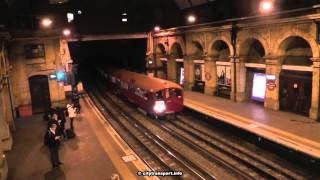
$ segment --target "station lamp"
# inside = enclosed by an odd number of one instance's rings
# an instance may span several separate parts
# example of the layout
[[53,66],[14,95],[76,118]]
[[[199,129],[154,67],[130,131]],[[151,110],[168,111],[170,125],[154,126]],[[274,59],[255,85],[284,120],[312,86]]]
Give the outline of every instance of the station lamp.
[[262,0],[260,3],[260,12],[264,14],[269,13],[273,10],[273,6],[274,4],[273,0]]
[[195,15],[190,15],[187,17],[187,21],[190,23],[194,23],[196,20],[196,19]]
[[62,33],[63,33],[63,35],[67,37],[71,35],[71,30],[66,28],[67,29],[64,29]]
[[154,29],[154,31],[159,32],[161,28],[159,27],[161,26],[155,26]]
[[122,12],[122,22],[127,22],[128,21],[127,14],[125,11],[123,14]]
[[46,28],[50,27],[52,24],[52,20],[49,18],[46,17],[42,19],[41,22],[42,26]]

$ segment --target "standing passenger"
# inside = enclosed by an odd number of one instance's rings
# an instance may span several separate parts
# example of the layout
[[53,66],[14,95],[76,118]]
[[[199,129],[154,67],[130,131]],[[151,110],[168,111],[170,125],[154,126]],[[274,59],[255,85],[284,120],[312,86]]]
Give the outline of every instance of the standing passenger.
[[46,134],[44,138],[45,144],[49,149],[50,153],[50,157],[52,165],[53,168],[57,167],[62,164],[59,159],[59,152],[60,140],[60,136],[57,135],[56,132],[57,125],[55,124],[51,124],[49,129]]
[[73,105],[69,104],[67,104],[67,108],[68,114],[70,121],[70,127],[73,131],[74,128],[73,123],[74,119],[76,116],[75,107],[74,109]]

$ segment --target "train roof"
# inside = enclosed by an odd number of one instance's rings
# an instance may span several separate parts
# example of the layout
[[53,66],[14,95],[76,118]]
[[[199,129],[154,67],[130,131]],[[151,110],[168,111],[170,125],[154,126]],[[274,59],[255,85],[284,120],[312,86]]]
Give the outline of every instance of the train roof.
[[121,69],[112,69],[111,72],[112,74],[121,80],[126,82],[135,84],[135,86],[139,87],[145,90],[152,92],[156,92],[163,89],[168,88],[174,88],[181,89],[183,88],[179,85],[173,82],[166,80],[165,80],[158,78],[152,77],[142,74]]

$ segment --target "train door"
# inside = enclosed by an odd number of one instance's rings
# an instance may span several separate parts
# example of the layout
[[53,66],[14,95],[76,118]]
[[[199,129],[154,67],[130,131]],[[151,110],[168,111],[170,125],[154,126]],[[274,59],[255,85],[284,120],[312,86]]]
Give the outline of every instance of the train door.
[[51,106],[50,95],[49,91],[48,78],[47,76],[39,75],[37,76],[33,76],[29,78],[29,83],[31,98],[32,104],[32,108],[34,113],[44,112],[46,110]]
[[312,73],[310,72],[297,72],[283,71],[280,75],[280,87],[279,91],[280,103],[280,110],[293,112],[299,114],[303,115],[308,116],[311,105],[312,83]]

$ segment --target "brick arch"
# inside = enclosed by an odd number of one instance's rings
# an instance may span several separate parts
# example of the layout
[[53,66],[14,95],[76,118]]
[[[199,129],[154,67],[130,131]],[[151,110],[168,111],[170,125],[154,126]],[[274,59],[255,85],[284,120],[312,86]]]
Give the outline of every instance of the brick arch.
[[155,47],[155,53],[158,54],[157,51],[158,48],[160,48],[162,52],[162,54],[166,55],[167,53],[166,45],[165,44],[160,42],[161,43],[157,43]]
[[268,54],[269,54],[268,45],[267,43],[261,36],[257,35],[253,35],[251,36],[247,36],[246,38],[242,39],[241,40],[237,42],[237,53],[239,57],[247,57],[250,51],[254,44],[252,43],[258,43],[255,47],[263,51],[261,55],[261,58]]
[[228,46],[230,55],[231,57],[234,53],[231,42],[230,42],[229,38],[223,37],[218,37],[220,38],[216,38],[212,40],[209,44],[207,52],[208,52],[208,55],[212,56],[215,54],[212,51],[212,49],[216,42],[217,43],[218,41],[222,41],[223,42]]
[[299,37],[305,40],[309,45],[311,49],[312,53],[312,57],[317,58],[318,58],[320,54],[319,53],[319,49],[317,44],[314,38],[309,35],[309,34],[303,32],[297,31],[299,32],[290,32],[285,34],[287,35],[282,36],[279,38],[277,40],[273,50],[272,49],[272,54],[278,56],[280,56],[285,53],[284,52],[283,46],[282,48],[284,42],[291,37]]
[[[200,42],[196,40],[192,40],[190,43],[190,47],[192,47],[188,50],[190,50],[189,55],[193,56],[195,58],[199,58],[197,57],[202,56],[205,51],[205,50],[202,45],[201,42]],[[201,52],[197,51],[199,50],[203,52]],[[202,54],[197,54],[197,53],[201,53]]]
[[181,55],[182,57],[185,53],[183,52],[185,52],[183,48],[180,43],[181,42],[176,41],[172,43],[170,49],[170,55],[174,54],[173,53],[173,51],[175,47],[179,47],[181,50]]

